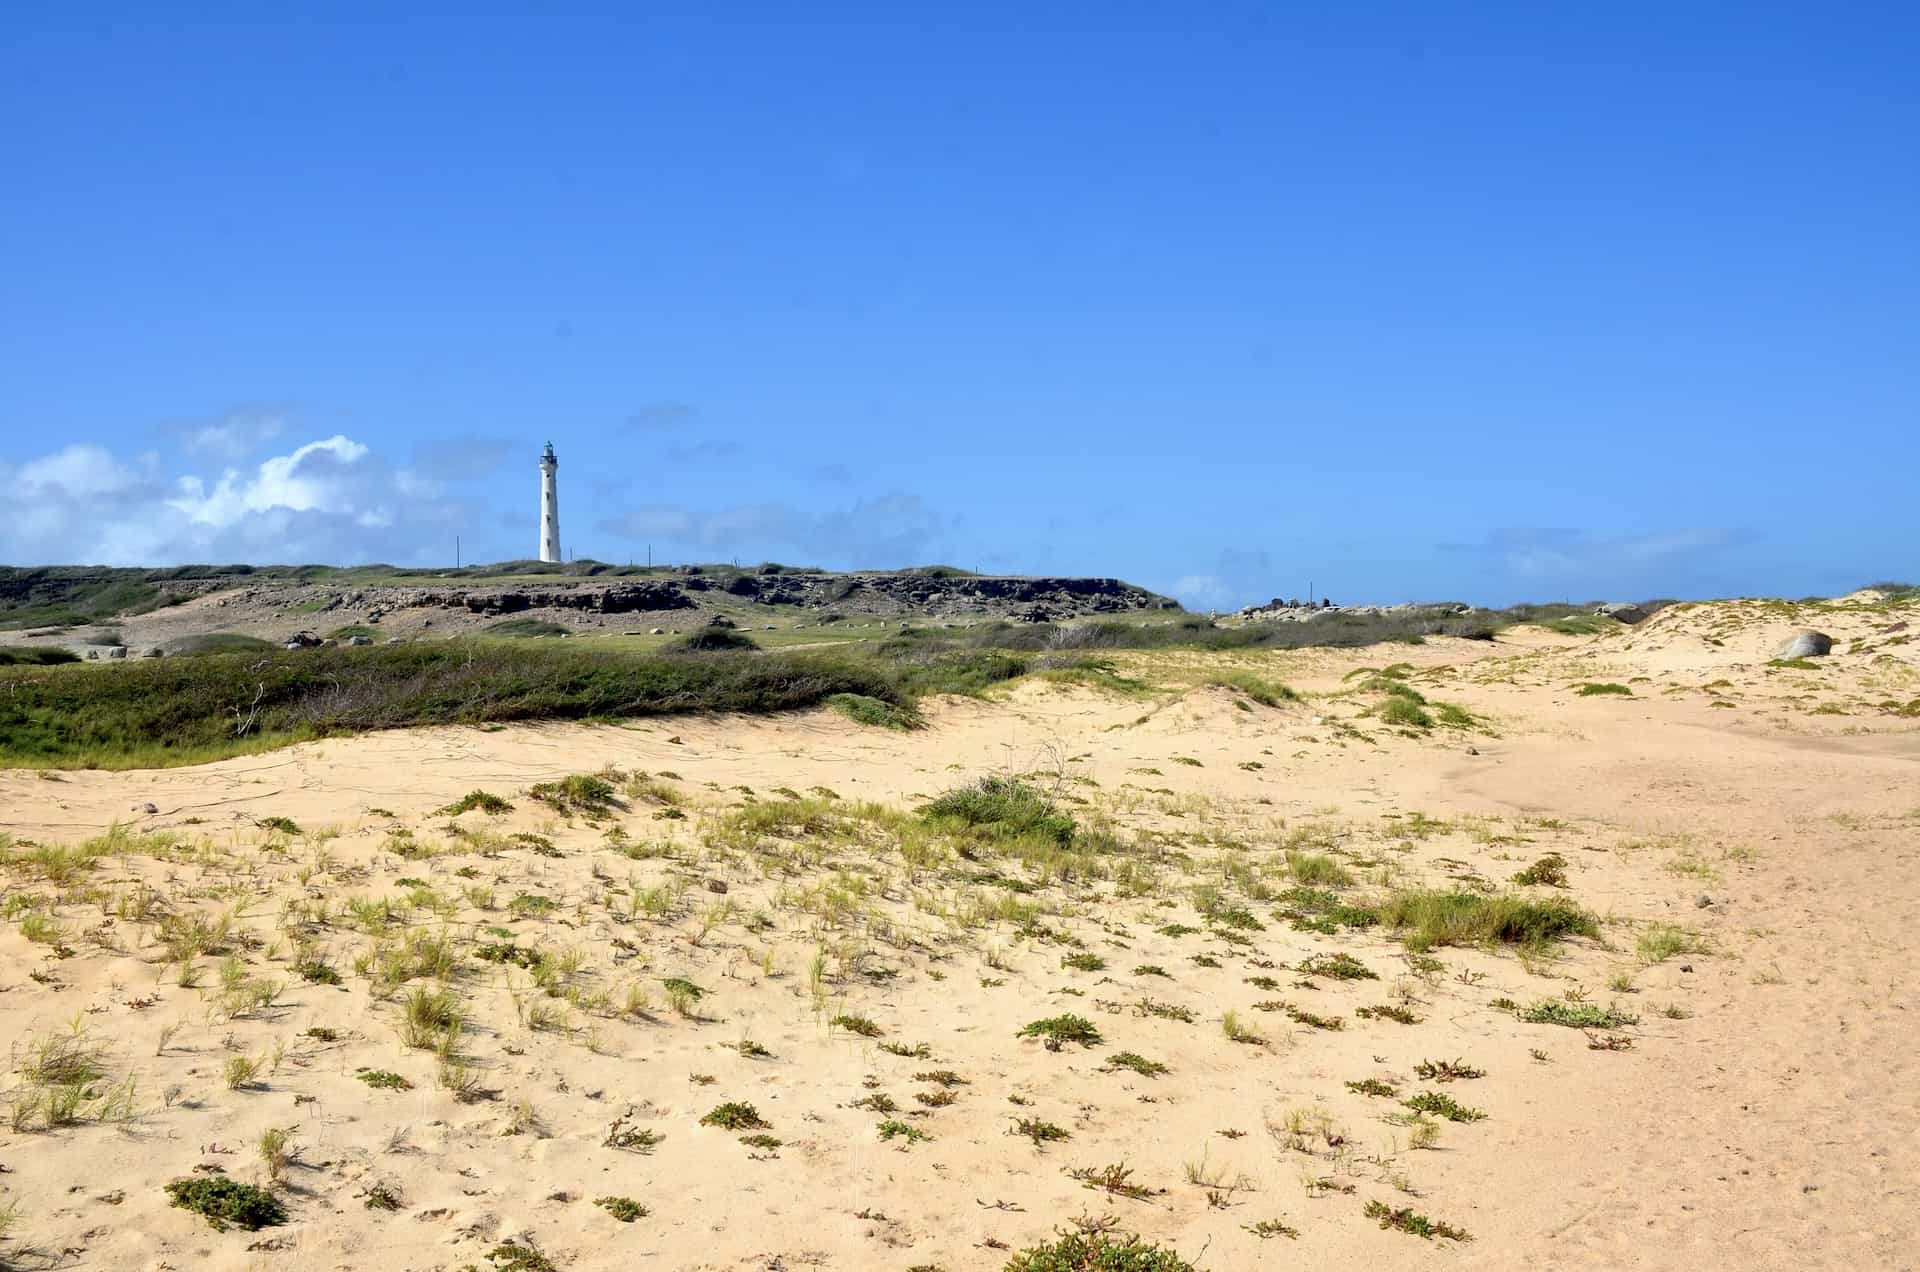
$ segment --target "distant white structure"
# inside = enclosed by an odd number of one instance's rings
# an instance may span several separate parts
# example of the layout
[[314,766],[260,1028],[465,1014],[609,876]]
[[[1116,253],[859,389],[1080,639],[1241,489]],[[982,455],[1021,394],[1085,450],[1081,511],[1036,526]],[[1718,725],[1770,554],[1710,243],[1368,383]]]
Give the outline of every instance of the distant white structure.
[[558,462],[552,444],[548,442],[539,462],[541,474],[541,513],[539,561],[557,563],[561,561],[560,537],[558,523],[557,475]]

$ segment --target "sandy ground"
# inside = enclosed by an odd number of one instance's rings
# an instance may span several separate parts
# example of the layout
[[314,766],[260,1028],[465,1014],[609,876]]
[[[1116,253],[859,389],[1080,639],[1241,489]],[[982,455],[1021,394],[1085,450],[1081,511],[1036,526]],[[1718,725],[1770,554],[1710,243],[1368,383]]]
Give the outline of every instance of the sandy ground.
[[[102,1268],[481,1268],[510,1239],[567,1268],[990,1269],[1064,1227],[1110,1221],[1212,1269],[1294,1266],[1901,1268],[1920,1266],[1910,1215],[1920,1195],[1920,1099],[1913,975],[1920,824],[1920,722],[1893,709],[1920,696],[1916,659],[1885,612],[1862,606],[1813,615],[1840,643],[1816,671],[1768,666],[1773,645],[1808,616],[1755,602],[1674,610],[1627,634],[1216,658],[1303,692],[1274,708],[1193,681],[1215,664],[1197,656],[1121,657],[1119,670],[1159,686],[1127,696],[1088,686],[1028,682],[996,702],[945,702],[916,734],[864,729],[836,716],[400,733],[327,742],[187,770],[0,776],[0,830],[12,836],[0,946],[0,1034],[13,1044],[8,1107],[37,1097],[20,1066],[35,1040],[66,1032],[98,1045],[103,1071],[72,1125],[0,1121],[0,1205],[19,1208],[0,1265]],[[1300,931],[1283,917],[1287,846],[1329,853],[1356,877],[1349,898],[1450,881],[1569,898],[1605,919],[1600,940],[1573,940],[1549,958],[1446,945],[1421,962],[1386,930]],[[924,799],[988,773],[1023,773],[1126,847],[1123,869],[965,859],[900,828]],[[401,1040],[402,1002],[430,976],[378,993],[355,959],[445,931],[461,953],[445,983],[467,1015],[447,1065]],[[264,1184],[261,1132],[291,1127],[285,1226],[219,1233],[166,1201],[163,1184],[199,1171]],[[1349,671],[1392,661],[1425,696],[1472,712],[1473,727],[1392,731]],[[605,766],[648,775],[606,817],[560,816],[527,788]],[[1525,1023],[1497,1001],[1612,1004],[1635,1023],[1591,1030]],[[1053,1051],[1016,1034],[1028,1021],[1070,1011],[1092,1020],[1105,1041]],[[77,844],[121,822],[115,850],[60,877],[32,863],[33,845]],[[232,917],[183,978],[163,919]],[[1362,1213],[1373,1199],[1464,1229],[1466,1242],[1385,1230]],[[751,1102],[779,1143],[754,1147],[700,1119],[724,1101]],[[1447,1093],[1485,1119],[1440,1122],[1430,1147],[1400,1100]],[[485,942],[578,955],[547,975],[473,956]],[[1568,887],[1516,889],[1509,876],[1549,851],[1565,856]],[[1086,1186],[1071,1173],[1123,1164],[1148,1194],[1130,1199]],[[1296,965],[1341,950],[1379,979],[1335,980]],[[512,800],[510,813],[434,813],[475,788]],[[1457,1058],[1485,1075],[1446,1083],[1418,1076],[1419,1063]],[[620,1117],[660,1136],[649,1152],[605,1143]],[[1207,885],[1262,926],[1204,921]],[[705,990],[688,1017],[666,1003],[669,977]],[[338,970],[338,986],[295,975],[296,951]],[[623,1224],[595,1202],[629,1196],[649,1213]],[[1159,1077],[1109,1067],[1121,1051],[1168,1066]],[[798,807],[818,820],[748,823],[753,811]],[[1010,1133],[1026,1117],[1065,1132],[1049,1143]],[[363,923],[348,901],[410,898]],[[397,1072],[412,1089],[369,1088],[359,1069]],[[260,1059],[258,1075],[229,1088],[230,1058]],[[1406,1008],[1417,1024],[1354,1014],[1379,1004]],[[1685,948],[1661,958],[1642,939],[1665,930]],[[1632,695],[1580,696],[1586,682],[1625,684]],[[928,1137],[880,1139],[889,1118]],[[1231,1041],[1226,1012],[1263,1040]],[[831,1022],[867,1017],[873,1038]]]

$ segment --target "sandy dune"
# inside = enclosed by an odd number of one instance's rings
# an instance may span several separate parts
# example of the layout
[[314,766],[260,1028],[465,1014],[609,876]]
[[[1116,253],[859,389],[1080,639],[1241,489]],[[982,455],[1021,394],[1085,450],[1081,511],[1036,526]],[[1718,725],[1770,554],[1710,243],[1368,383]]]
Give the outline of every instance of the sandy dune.
[[[1909,1215],[1920,1196],[1920,1030],[1912,1013],[1920,777],[1920,661],[1869,605],[1807,615],[1757,603],[1688,607],[1599,640],[1530,632],[1487,643],[1223,656],[1118,655],[1117,671],[1156,687],[1127,696],[1084,685],[1026,682],[1000,700],[939,703],[920,733],[862,729],[837,716],[425,731],[336,740],[197,768],[131,773],[0,773],[0,829],[13,837],[0,942],[0,1031],[13,1045],[10,1104],[35,1097],[19,1065],[35,1040],[72,1030],[101,1045],[104,1072],[74,1125],[0,1124],[0,1201],[20,1208],[0,1263],[81,1268],[486,1268],[504,1241],[523,1241],[560,1267],[975,1269],[1102,1215],[1211,1269],[1299,1266],[1898,1268],[1918,1263]],[[1287,847],[1330,855],[1355,877],[1355,901],[1418,882],[1495,886],[1548,852],[1564,856],[1568,897],[1605,922],[1547,957],[1449,945],[1416,957],[1386,929],[1299,930],[1283,914]],[[1025,773],[1079,820],[1128,846],[1122,869],[958,857],[902,828],[921,801],[988,773]],[[466,1014],[448,1063],[401,1040],[403,1003],[430,975],[373,992],[371,952],[446,931],[460,953],[446,983]],[[206,1166],[263,1183],[262,1131],[292,1127],[283,1226],[221,1233],[167,1202],[162,1186]],[[1427,697],[1471,713],[1471,727],[1389,730],[1352,670],[1392,663]],[[644,775],[606,817],[563,816],[527,788],[606,767]],[[1496,1002],[1614,1005],[1635,1023],[1586,1030],[1526,1023]],[[1810,616],[1839,641],[1816,671],[1767,665],[1773,644]],[[1304,695],[1272,707],[1202,683],[1209,668],[1253,670]],[[161,920],[232,915],[183,977]],[[31,846],[76,843],[125,824],[110,853],[54,878]],[[1105,1041],[1051,1051],[1018,1030],[1059,1012],[1085,1016]],[[1457,1226],[1468,1242],[1388,1231],[1362,1213],[1372,1199]],[[752,1103],[779,1144],[753,1147],[700,1119],[725,1101]],[[1402,1099],[1449,1094],[1484,1120],[1409,1119]],[[485,944],[579,956],[536,971],[474,956]],[[1147,1195],[1119,1197],[1072,1176],[1121,1163]],[[1341,950],[1378,978],[1342,981],[1297,965]],[[434,813],[475,788],[512,800],[512,812]],[[618,1118],[660,1136],[649,1152],[605,1144]],[[1485,1075],[1447,1082],[1419,1077],[1420,1062],[1459,1059]],[[670,977],[705,990],[687,1017],[668,1004]],[[628,1196],[650,1213],[622,1224],[595,1199]],[[129,1076],[131,1099],[98,1117],[84,1112]],[[1159,1077],[1110,1066],[1122,1051],[1168,1067]],[[324,961],[342,983],[308,983],[295,960]],[[230,1089],[230,1058],[261,1059],[260,1073]],[[411,1089],[370,1088],[359,1069],[396,1072]],[[1066,1139],[1011,1134],[1020,1118],[1053,1124]],[[411,898],[366,921],[348,901]],[[1579,695],[1582,683],[1619,683],[1628,694]],[[1226,1012],[1264,1041],[1229,1040]],[[881,1140],[888,1119],[928,1138]],[[1399,1007],[1417,1023],[1355,1013]]]

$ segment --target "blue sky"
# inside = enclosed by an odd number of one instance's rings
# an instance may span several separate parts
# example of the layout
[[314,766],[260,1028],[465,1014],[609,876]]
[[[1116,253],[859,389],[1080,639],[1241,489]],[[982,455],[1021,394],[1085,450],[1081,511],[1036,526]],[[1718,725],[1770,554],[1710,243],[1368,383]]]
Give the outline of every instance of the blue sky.
[[540,444],[558,447],[567,552],[615,560],[773,559],[845,567],[943,562],[993,571],[1122,575],[1205,608],[1315,591],[1346,601],[1835,592],[1884,575],[1920,575],[1920,246],[1920,9],[1898,4],[1128,4],[43,6],[11,15],[0,61],[0,493],[0,561],[444,561],[533,555]]

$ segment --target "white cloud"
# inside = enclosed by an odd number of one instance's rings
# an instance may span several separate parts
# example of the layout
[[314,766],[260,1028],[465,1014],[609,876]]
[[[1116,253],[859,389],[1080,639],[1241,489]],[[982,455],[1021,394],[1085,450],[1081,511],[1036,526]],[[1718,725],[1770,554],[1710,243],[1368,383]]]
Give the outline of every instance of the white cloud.
[[1171,586],[1170,593],[1185,605],[1204,608],[1222,606],[1232,598],[1232,592],[1222,580],[1213,575],[1197,574],[1182,577]]
[[27,563],[80,562],[125,565],[239,560],[259,562],[390,560],[404,562],[436,557],[460,508],[408,473],[392,471],[357,440],[337,435],[314,440],[248,467],[232,466],[211,475],[188,472],[165,477],[157,457],[144,456],[129,465],[99,445],[75,444],[12,468],[0,464],[0,492],[11,512],[0,524],[0,560]]
[[242,459],[279,435],[285,428],[285,419],[279,412],[253,409],[231,411],[216,422],[185,425],[179,433],[182,446],[189,453],[210,455],[231,461]]
[[169,504],[195,523],[223,527],[234,525],[247,515],[282,508],[294,511],[324,510],[354,515],[353,497],[359,483],[350,468],[368,455],[367,447],[340,434],[325,440],[309,443],[288,454],[263,461],[250,479],[243,480],[236,470],[228,469],[210,492],[198,476],[184,476],[176,484],[180,495]]
[[116,462],[105,448],[88,444],[74,444],[46,457],[29,462],[20,469],[13,484],[19,493],[30,496],[54,494],[75,497],[89,497],[114,493],[133,485],[138,479],[132,471]]

